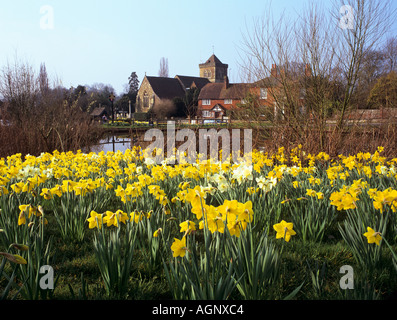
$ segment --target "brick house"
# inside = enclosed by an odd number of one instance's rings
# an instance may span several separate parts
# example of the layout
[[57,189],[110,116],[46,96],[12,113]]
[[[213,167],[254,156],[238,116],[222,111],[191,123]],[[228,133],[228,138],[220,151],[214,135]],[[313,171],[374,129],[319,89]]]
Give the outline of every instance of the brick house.
[[227,111],[237,107],[239,103],[244,103],[244,99],[249,91],[251,85],[242,83],[234,84],[230,84],[227,76],[225,76],[223,82],[216,82],[207,84],[202,88],[198,98],[198,117],[203,118],[221,119],[227,115]]
[[[246,100],[250,95],[254,97],[258,106],[266,106],[270,108],[274,117],[282,113],[284,109],[282,103],[274,99],[275,96],[280,96],[280,70],[274,63],[271,69],[270,76],[253,83],[230,83],[226,74],[222,82],[217,81],[206,85],[201,91],[199,96],[197,116],[204,119],[221,119],[228,114],[228,110],[237,109],[239,106],[244,105]],[[304,95],[302,90],[297,87],[300,92],[300,105],[304,108]],[[306,68],[306,75],[310,74]]]

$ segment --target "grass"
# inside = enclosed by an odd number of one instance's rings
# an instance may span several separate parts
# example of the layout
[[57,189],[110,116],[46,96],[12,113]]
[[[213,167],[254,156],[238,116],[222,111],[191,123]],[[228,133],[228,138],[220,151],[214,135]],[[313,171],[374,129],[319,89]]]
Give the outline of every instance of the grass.
[[[338,273],[342,265],[351,265],[355,267],[352,255],[342,241],[334,239],[332,236],[322,243],[303,243],[297,239],[288,243],[289,249],[283,251],[279,287],[269,288],[273,293],[276,300],[282,300],[299,286],[303,284],[295,299],[300,300],[337,300],[346,298],[347,293],[339,288],[339,281],[343,274]],[[87,240],[82,243],[64,243],[60,241],[55,245],[56,251],[52,265],[54,269],[55,277],[59,276],[53,295],[52,300],[103,300],[107,299],[99,271],[97,267],[90,239],[92,235],[88,234]],[[129,289],[126,300],[168,300],[172,298],[163,270],[160,266],[153,272],[149,272],[146,263],[146,256],[144,252],[138,251],[134,259],[132,272],[128,285]],[[397,280],[395,276],[395,271],[390,268],[391,253],[384,250],[377,272],[372,279],[372,284],[381,299],[392,299],[396,294]],[[358,297],[352,297],[361,299],[360,292],[361,283],[357,283],[354,291]],[[51,228],[47,233],[55,238],[59,237],[56,228]],[[240,300],[240,296],[236,289],[230,298]],[[313,282],[312,273],[320,278],[318,283]],[[278,242],[277,246],[281,250],[287,243]],[[0,287],[4,285],[5,281],[0,282]],[[324,266],[324,275],[320,272]],[[49,225],[56,225],[49,220]]]

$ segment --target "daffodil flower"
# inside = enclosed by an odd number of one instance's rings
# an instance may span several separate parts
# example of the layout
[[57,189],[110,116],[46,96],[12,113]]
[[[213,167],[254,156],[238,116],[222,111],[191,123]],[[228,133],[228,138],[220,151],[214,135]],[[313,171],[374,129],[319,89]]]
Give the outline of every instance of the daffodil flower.
[[277,232],[276,237],[276,239],[285,238],[283,239],[288,243],[292,235],[295,235],[296,233],[293,229],[293,223],[287,223],[287,222],[283,220],[279,223],[274,225],[273,227],[276,232]]
[[375,243],[379,246],[380,245],[380,241],[382,238],[380,233],[379,232],[375,232],[372,228],[368,227],[367,228],[367,232],[363,234],[366,238],[367,236],[368,243]]
[[91,211],[90,214],[90,218],[87,219],[87,220],[89,223],[89,228],[92,229],[98,227],[100,230],[102,226],[102,217],[103,215],[98,213],[95,211]]
[[181,223],[180,224],[180,233],[185,232],[190,233],[188,232],[192,231],[196,230],[196,226],[194,222],[188,220]]
[[172,245],[171,244],[171,249],[173,252],[173,257],[179,257],[177,256],[184,257],[185,255],[187,250],[188,250],[186,246],[186,238],[184,237],[180,240],[174,237],[174,241]]

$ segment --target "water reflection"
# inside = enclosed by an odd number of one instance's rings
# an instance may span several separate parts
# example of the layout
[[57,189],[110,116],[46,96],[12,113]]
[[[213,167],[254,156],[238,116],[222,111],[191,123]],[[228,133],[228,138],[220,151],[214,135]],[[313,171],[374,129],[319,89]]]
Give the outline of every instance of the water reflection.
[[122,151],[120,152],[125,152],[126,150],[131,148],[131,140],[130,136],[126,135],[109,135],[100,140],[97,144],[91,147],[89,151],[98,153],[102,151],[106,153],[110,151],[113,152]]

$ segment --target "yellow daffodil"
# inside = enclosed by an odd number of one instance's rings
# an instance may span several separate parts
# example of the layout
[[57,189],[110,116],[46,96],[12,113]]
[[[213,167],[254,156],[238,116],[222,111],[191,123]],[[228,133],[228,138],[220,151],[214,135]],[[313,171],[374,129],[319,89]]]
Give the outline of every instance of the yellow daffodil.
[[379,246],[380,245],[380,241],[382,238],[380,233],[379,232],[375,232],[372,228],[368,227],[367,228],[367,232],[363,234],[366,238],[367,236],[368,243],[375,243]]
[[41,194],[40,192],[41,197],[42,195],[44,199],[48,200],[52,198],[52,195],[50,189],[46,188],[43,188]]
[[280,223],[273,225],[274,230],[277,232],[276,236],[276,240],[277,239],[283,238],[286,242],[289,242],[292,235],[296,235],[296,233],[293,229],[293,223],[288,223],[284,220],[283,219]]
[[106,223],[108,227],[112,226],[113,225],[117,227],[118,227],[118,223],[116,214],[111,211],[108,210],[107,212],[106,210],[102,219],[103,223]]
[[206,198],[205,197],[205,193],[203,192],[202,191],[200,186],[197,186],[193,189],[186,189],[188,190],[185,198],[192,206],[193,207],[201,206],[202,199]]
[[184,237],[180,240],[174,237],[174,241],[172,245],[171,244],[171,249],[173,252],[173,257],[184,257],[186,253],[187,249],[186,244],[186,238]]
[[313,197],[317,196],[316,195],[316,191],[315,191],[311,189],[307,189],[306,191],[306,195]]
[[90,214],[90,218],[87,219],[87,220],[89,223],[89,228],[92,229],[98,227],[96,228],[101,229],[102,225],[103,218],[102,220],[103,215],[98,213],[95,211],[91,211]]
[[229,214],[229,218],[227,221],[227,227],[229,231],[230,235],[238,237],[240,236],[242,227],[241,228],[241,224],[236,215],[231,214],[230,216]]
[[188,220],[183,222],[179,224],[180,228],[180,232],[184,232],[188,233],[192,231],[196,230],[196,226],[194,222]]
[[155,237],[155,238],[159,236],[159,235],[162,231],[162,228],[157,228],[159,229],[155,230],[154,234],[153,232],[153,237]]
[[240,221],[251,222],[252,222],[254,213],[253,210],[253,206],[252,201],[248,201],[244,203],[238,203],[238,218]]
[[224,219],[230,214],[237,214],[238,212],[238,204],[239,204],[237,200],[224,200],[224,203],[217,208],[219,212],[220,212]]

